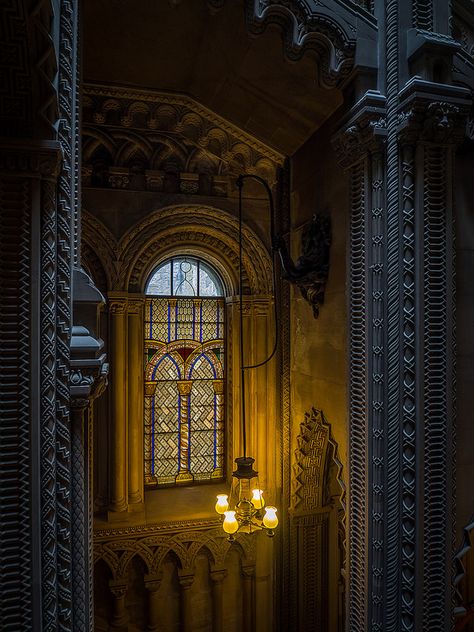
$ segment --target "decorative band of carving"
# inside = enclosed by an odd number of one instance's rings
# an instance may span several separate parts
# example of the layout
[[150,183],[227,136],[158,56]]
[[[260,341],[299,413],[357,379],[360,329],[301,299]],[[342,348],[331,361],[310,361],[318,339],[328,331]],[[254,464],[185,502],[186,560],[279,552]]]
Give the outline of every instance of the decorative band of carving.
[[349,37],[346,31],[339,22],[337,15],[310,9],[307,5],[296,0],[247,0],[247,22],[249,30],[253,33],[258,34],[262,33],[270,23],[278,24],[282,28],[284,40],[284,50],[287,58],[294,61],[300,59],[308,49],[312,49],[319,56],[319,80],[324,87],[331,88],[339,85],[349,74],[354,64],[355,46],[355,37]]

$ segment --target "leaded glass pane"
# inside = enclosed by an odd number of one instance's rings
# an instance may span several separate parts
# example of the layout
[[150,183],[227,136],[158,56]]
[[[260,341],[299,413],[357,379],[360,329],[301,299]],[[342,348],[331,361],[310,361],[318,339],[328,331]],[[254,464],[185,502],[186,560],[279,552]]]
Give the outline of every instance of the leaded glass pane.
[[147,294],[166,295],[171,295],[171,262],[169,261],[155,271],[150,280],[146,291]]
[[150,295],[173,296],[193,296],[214,297],[223,296],[223,286],[218,276],[205,262],[193,257],[176,257],[161,264],[151,276],[146,289],[146,294]]
[[[148,484],[166,485],[181,482],[203,481],[223,477],[224,443],[224,299],[191,297],[186,298],[148,296],[145,305],[145,380],[146,384],[144,429],[145,433],[145,479]],[[173,284],[183,281],[198,284],[203,264],[194,260],[194,266],[181,268],[181,276],[175,273],[176,262],[184,262],[185,258],[175,258],[169,269]]]

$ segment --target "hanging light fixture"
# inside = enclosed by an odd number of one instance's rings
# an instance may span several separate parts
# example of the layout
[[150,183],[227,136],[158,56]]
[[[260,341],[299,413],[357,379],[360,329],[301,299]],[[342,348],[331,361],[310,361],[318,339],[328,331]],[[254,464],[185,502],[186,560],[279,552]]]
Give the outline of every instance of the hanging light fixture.
[[260,487],[258,473],[253,467],[255,459],[247,455],[246,434],[245,380],[245,371],[258,368],[268,363],[275,355],[278,344],[278,311],[276,301],[276,267],[273,261],[273,272],[275,323],[275,340],[273,349],[270,355],[263,361],[253,365],[244,365],[243,330],[243,278],[242,255],[243,246],[242,235],[242,194],[243,182],[245,178],[252,178],[263,184],[269,197],[271,221],[271,228],[272,250],[276,253],[276,243],[274,225],[274,213],[272,193],[266,181],[257,175],[240,175],[236,182],[239,189],[239,296],[240,318],[240,352],[241,396],[240,400],[242,432],[243,456],[235,458],[236,468],[232,475],[233,479],[230,494],[218,494],[215,506],[215,511],[223,517],[222,526],[230,541],[234,540],[234,536],[238,532],[250,534],[263,530],[268,536],[272,537],[278,524],[277,508],[266,504],[263,491]]

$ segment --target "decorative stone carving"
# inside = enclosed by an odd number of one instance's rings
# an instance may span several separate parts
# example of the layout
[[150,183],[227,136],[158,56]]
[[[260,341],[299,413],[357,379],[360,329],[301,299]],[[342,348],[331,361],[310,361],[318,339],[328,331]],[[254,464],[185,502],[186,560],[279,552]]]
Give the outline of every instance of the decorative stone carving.
[[310,5],[294,0],[248,0],[247,5],[247,23],[250,31],[257,34],[262,33],[270,23],[276,23],[282,27],[284,38],[284,48],[287,58],[293,61],[300,59],[309,48],[318,55],[319,82],[327,88],[332,88],[341,84],[350,72],[354,64],[355,48],[356,42],[355,37],[354,18],[339,5],[333,4],[329,10],[320,11],[318,5]]
[[295,263],[291,259],[284,240],[280,239],[277,244],[283,270],[283,278],[298,287],[303,297],[312,307],[314,318],[318,317],[320,308],[324,301],[324,294],[329,271],[329,254],[331,238],[330,218],[319,215],[314,215],[312,220],[304,229],[301,242],[302,253]]
[[[277,166],[283,161],[283,156],[188,97],[182,95],[95,85],[85,86],[83,145],[83,164],[91,172],[90,185],[123,189],[159,191],[195,195],[227,195],[229,175],[235,177],[243,171],[254,171],[271,182],[275,180]],[[183,140],[178,143],[174,137],[178,131]]]
[[[345,487],[342,477],[342,465],[339,459],[337,447],[331,433],[331,428],[321,411],[313,408],[306,415],[300,426],[293,470],[290,516],[291,542],[291,585],[295,586],[298,581],[298,591],[292,588],[290,597],[291,629],[300,629],[303,621],[314,621],[318,630],[331,630],[327,606],[330,593],[337,596],[337,582],[343,580],[345,569]],[[329,559],[329,550],[333,551]],[[331,528],[331,511],[333,519]]]

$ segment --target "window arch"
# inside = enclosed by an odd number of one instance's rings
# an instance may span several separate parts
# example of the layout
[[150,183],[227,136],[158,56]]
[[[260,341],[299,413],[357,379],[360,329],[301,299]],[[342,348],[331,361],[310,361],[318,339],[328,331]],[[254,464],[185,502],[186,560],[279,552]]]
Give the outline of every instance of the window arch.
[[225,318],[223,283],[218,273],[205,261],[196,257],[183,255],[170,258],[161,263],[150,276],[146,286],[145,315],[145,366],[144,441],[145,482],[149,487],[213,480],[223,478],[224,466]]

